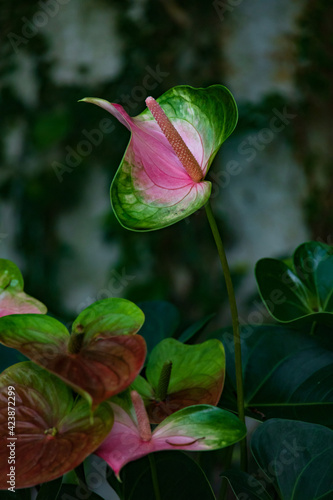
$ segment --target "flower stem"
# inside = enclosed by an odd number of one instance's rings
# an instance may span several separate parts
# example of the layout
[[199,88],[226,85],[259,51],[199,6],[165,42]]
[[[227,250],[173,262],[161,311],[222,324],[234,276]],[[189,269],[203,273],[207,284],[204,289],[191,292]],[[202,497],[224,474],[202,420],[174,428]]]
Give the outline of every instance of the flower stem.
[[[235,355],[236,386],[237,388],[237,401],[238,415],[241,421],[245,424],[244,397],[241,352],[240,331],[237,307],[234,291],[227,259],[222,241],[209,201],[208,201],[205,206],[206,213],[215,242],[220,259],[224,275],[228,295],[231,314],[233,331]],[[246,437],[240,442],[241,454],[241,467],[243,471],[247,471],[247,454]]]
[[149,454],[148,457],[150,465],[152,478],[153,485],[155,497],[155,500],[161,500],[161,496],[158,481],[157,471],[156,466],[155,457],[151,454]]
[[[224,468],[226,472],[231,467],[234,445],[232,445],[227,448],[226,449],[226,455],[225,466]],[[218,498],[218,500],[224,500],[226,499],[228,483],[226,476],[222,478],[221,486]]]
[[310,334],[312,336],[314,335],[316,331],[317,323],[315,320],[312,324]]

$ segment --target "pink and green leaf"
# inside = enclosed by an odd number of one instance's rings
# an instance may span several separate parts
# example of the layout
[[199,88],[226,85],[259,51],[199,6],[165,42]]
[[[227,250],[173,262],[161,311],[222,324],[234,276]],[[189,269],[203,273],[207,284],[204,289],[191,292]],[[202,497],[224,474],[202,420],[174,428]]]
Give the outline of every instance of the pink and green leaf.
[[[11,366],[0,375],[0,489],[8,489],[7,483],[10,464],[8,463],[9,449],[7,445],[11,442],[15,443],[15,454],[16,488],[23,488],[53,480],[76,467],[90,454],[94,451],[110,432],[113,422],[112,410],[109,404],[103,403],[91,415],[91,410],[87,402],[81,398],[74,399],[70,388],[57,377],[31,362],[24,362]],[[7,394],[14,387],[15,401],[15,426],[13,430],[14,435],[9,436],[8,419],[8,401],[12,401]]]
[[47,310],[45,306],[35,298],[29,296],[23,291],[24,283],[22,275],[18,267],[11,261],[4,259],[0,259],[0,317],[15,314],[33,313],[36,314],[45,314]]
[[246,429],[244,425],[236,416],[229,412],[209,405],[199,405],[185,408],[166,418],[152,433],[152,438],[148,441],[142,441],[136,424],[129,414],[121,407],[112,403],[114,414],[114,425],[109,435],[95,453],[105,460],[119,478],[119,473],[122,467],[129,462],[135,460],[153,452],[164,450],[205,451],[227,447],[241,440],[246,434]]
[[192,179],[148,109],[132,119],[119,104],[113,104],[102,99],[86,98],[82,100],[95,104],[108,111],[130,130],[131,137],[126,151],[111,187],[111,201],[116,217],[125,228],[137,231],[146,231],[159,229],[170,225],[188,216],[200,208],[208,201],[212,184],[204,179],[219,148],[235,128],[238,116],[237,108],[233,96],[223,85],[214,85],[205,89],[195,89],[189,86],[175,86],[156,100],[179,134],[199,165],[202,172],[202,179],[199,183]]
[[[225,355],[222,343],[216,339],[211,340],[195,345],[186,345],[174,339],[165,339],[154,348],[150,356],[146,371],[147,382],[141,377],[136,379],[132,385],[133,389],[137,390],[144,400],[151,423],[159,423],[169,415],[182,408],[193,405],[202,404],[217,405],[222,392],[225,375]],[[157,399],[158,386],[163,366],[168,360],[172,362],[171,374],[165,399],[161,400]]]
[[83,311],[74,322],[71,336],[64,325],[55,319],[47,316],[27,314],[23,315],[7,316],[0,319],[0,342],[9,347],[17,349],[36,363],[55,374],[68,384],[77,392],[83,396],[95,407],[101,402],[114,395],[126,389],[134,380],[142,368],[146,353],[146,345],[144,339],[139,335],[135,335],[144,322],[144,316],[141,310],[134,304],[124,299],[110,298],[95,303]]

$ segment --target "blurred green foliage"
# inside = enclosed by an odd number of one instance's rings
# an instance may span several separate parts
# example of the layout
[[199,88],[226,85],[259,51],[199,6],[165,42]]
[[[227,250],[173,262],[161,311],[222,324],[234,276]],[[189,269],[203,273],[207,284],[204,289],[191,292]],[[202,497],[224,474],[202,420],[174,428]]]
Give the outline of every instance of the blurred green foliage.
[[[26,290],[46,303],[52,313],[67,320],[73,315],[62,301],[58,272],[62,260],[72,250],[60,238],[56,227],[59,216],[76,207],[87,181],[87,175],[97,164],[106,170],[110,183],[124,152],[128,139],[128,132],[116,124],[113,132],[86,158],[82,157],[79,166],[63,176],[63,182],[59,183],[51,164],[55,161],[64,165],[67,147],[75,151],[82,138],[82,131],[97,128],[105,113],[76,101],[90,94],[112,100],[119,100],[132,116],[144,109],[144,99],[129,106],[121,100],[122,96],[131,95],[133,87],[141,83],[146,74],[146,66],[157,67],[169,75],[156,87],[155,98],[173,85],[187,82],[195,86],[207,86],[219,80],[221,66],[217,43],[221,26],[214,10],[203,8],[200,1],[191,2],[190,6],[148,1],[144,8],[144,22],[135,21],[131,15],[132,1],[111,1],[116,10],[118,32],[124,45],[124,62],[122,70],[116,78],[92,88],[85,84],[84,73],[81,85],[57,85],[50,76],[51,64],[45,58],[49,45],[47,28],[19,47],[21,56],[32,56],[35,64],[34,70],[38,83],[38,98],[35,106],[28,106],[15,91],[8,76],[16,70],[17,60],[8,41],[8,33],[21,33],[23,16],[31,20],[38,4],[34,2],[19,1],[2,9],[3,37],[6,44],[1,48],[4,56],[0,75],[2,86],[0,135],[5,142],[9,133],[19,126],[24,127],[22,154],[13,162],[8,163],[2,147],[1,164],[6,175],[0,180],[0,193],[2,200],[14,200],[19,214],[19,226],[15,231],[17,248],[25,260],[24,270]],[[189,317],[200,317],[201,312],[211,312],[218,308],[225,295],[222,274],[217,277],[209,265],[215,256],[210,233],[202,213],[161,232],[142,234],[129,233],[119,226],[110,209],[101,222],[105,240],[119,245],[120,249],[116,270],[125,270],[142,277],[126,288],[126,297],[137,301],[158,298],[169,299],[188,310]],[[186,290],[177,291],[177,274],[184,274],[190,278]],[[105,196],[108,197],[109,185],[105,185]]]
[[[81,158],[79,165],[63,175],[63,182],[58,182],[52,163],[64,164],[68,147],[75,151],[83,138],[82,131],[97,128],[106,115],[102,110],[76,102],[81,98],[91,95],[121,102],[131,115],[139,114],[144,107],[144,98],[126,105],[134,87],[142,84],[148,67],[161,69],[167,75],[152,92],[155,98],[173,86],[187,83],[195,87],[220,83],[225,70],[225,61],[221,47],[223,38],[228,32],[228,11],[222,23],[213,7],[199,0],[159,1],[134,2],[130,0],[100,0],[93,5],[97,9],[106,5],[113,6],[117,33],[122,42],[123,64],[118,75],[106,81],[92,85],[86,82],[88,67],[81,67],[82,79],[80,84],[57,84],[52,77],[52,62],[46,57],[50,44],[47,26],[19,48],[19,57],[32,58],[34,75],[37,82],[37,101],[31,105],[17,93],[13,81],[19,62],[8,38],[9,33],[21,33],[23,17],[31,19],[39,6],[37,2],[19,0],[1,5],[0,14],[1,29],[0,70],[1,93],[0,152],[1,171],[0,180],[0,195],[3,202],[14,202],[19,216],[18,225],[14,228],[16,249],[22,257],[27,292],[46,303],[53,314],[67,321],[75,314],[63,303],[58,273],[63,259],[72,254],[72,249],[60,236],[57,226],[60,217],[77,207],[83,191],[89,185],[89,176],[98,165],[105,171],[110,183],[124,152],[128,139],[128,132],[114,121],[115,128],[90,155]],[[116,221],[110,208],[100,222],[104,240],[120,248],[118,263],[105,270],[106,279],[113,269],[120,272],[124,267],[128,274],[135,274],[137,278],[126,287],[125,297],[135,301],[157,299],[168,299],[184,310],[187,323],[220,309],[226,296],[222,275],[216,257],[211,235],[202,210],[189,219],[162,231],[140,234],[125,231]],[[326,98],[332,99],[332,69],[328,61],[333,52],[327,9],[332,10],[332,2],[307,1],[300,24],[301,32],[295,39],[295,51],[299,61],[296,78],[304,99],[301,103],[290,102],[273,92],[257,105],[241,102],[239,124],[235,134],[264,127],[271,108],[286,105],[298,112],[296,132],[288,131],[296,154],[301,155],[311,177],[318,160],[304,137],[311,117],[318,109],[330,116]],[[332,198],[328,196],[328,189],[313,183],[308,199],[309,219],[316,237],[328,232],[326,222],[318,234],[318,223],[325,216],[331,222]],[[219,221],[227,247],[234,242],[233,225],[220,217]],[[20,130],[21,151],[8,154],[10,136]],[[236,287],[248,270],[240,267],[234,270]],[[139,5],[141,14],[135,16],[132,9]],[[109,198],[109,183],[104,190],[105,197]]]

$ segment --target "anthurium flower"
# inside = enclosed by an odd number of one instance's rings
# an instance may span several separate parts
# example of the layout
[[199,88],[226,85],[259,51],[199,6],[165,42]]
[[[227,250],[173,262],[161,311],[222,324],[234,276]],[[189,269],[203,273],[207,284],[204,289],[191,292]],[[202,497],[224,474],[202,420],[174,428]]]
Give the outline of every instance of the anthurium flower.
[[9,347],[15,348],[41,366],[55,374],[68,384],[77,392],[86,398],[93,407],[110,397],[124,390],[132,383],[144,364],[146,352],[145,340],[139,335],[135,335],[144,322],[144,316],[141,310],[134,304],[128,300],[116,298],[110,298],[96,302],[81,312],[77,319],[73,322],[71,336],[63,324],[49,316],[27,314],[8,316],[0,318],[0,342]]
[[207,405],[197,405],[182,409],[168,417],[152,431],[143,401],[136,391],[131,391],[132,407],[122,403],[118,404],[110,403],[114,413],[114,424],[108,436],[95,453],[106,461],[113,470],[119,479],[119,474],[122,467],[129,462],[156,451],[180,449],[186,451],[199,451],[212,450],[226,447],[241,440],[246,434],[246,427],[234,414],[216,407]]
[[190,215],[206,203],[211,193],[211,183],[204,179],[217,152],[222,144],[236,127],[238,113],[235,101],[229,90],[221,85],[214,85],[204,89],[196,89],[189,86],[178,86],[169,90],[155,101],[152,97],[147,98],[146,103],[148,108],[136,117],[131,118],[120,104],[112,104],[105,100],[96,98],[86,98],[82,100],[95,104],[108,111],[130,130],[131,136],[126,152],[111,186],[111,201],[116,217],[125,228],[138,231],[146,231],[158,229],[168,226]]
[[9,367],[0,376],[0,489],[8,490],[11,470],[14,466],[14,488],[23,488],[46,482],[61,476],[74,468],[96,449],[109,433],[113,423],[112,409],[108,403],[102,403],[92,415],[88,403],[82,398],[74,398],[71,389],[57,377],[28,360]]
[[223,344],[219,340],[214,339],[195,345],[186,345],[174,339],[170,338],[162,341],[154,348],[150,355],[145,374],[147,381],[139,375],[131,386],[142,396],[151,423],[158,423],[176,411],[188,406],[202,404],[217,405],[221,395],[225,376],[225,356]]
[[26,294],[23,290],[24,284],[22,275],[18,267],[11,261],[4,259],[0,259],[0,317],[15,314],[31,313],[38,314],[45,314],[48,310],[42,303]]

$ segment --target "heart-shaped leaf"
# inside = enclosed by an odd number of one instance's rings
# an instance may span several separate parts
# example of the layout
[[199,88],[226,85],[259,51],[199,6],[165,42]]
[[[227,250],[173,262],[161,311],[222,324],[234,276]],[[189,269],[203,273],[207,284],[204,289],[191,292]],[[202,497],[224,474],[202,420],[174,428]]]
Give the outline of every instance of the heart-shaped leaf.
[[23,290],[24,284],[22,275],[18,267],[10,261],[5,259],[0,259],[0,317],[8,315],[28,313],[45,314],[47,310],[45,306],[42,303],[26,294]]
[[[156,468],[156,472],[161,498],[161,500],[182,500],[186,499],[197,500],[215,500],[215,497],[208,481],[201,467],[193,460],[184,453],[177,451],[155,453],[154,458]],[[140,499],[149,500],[156,500],[152,478],[151,467],[148,457],[144,457],[125,466],[121,473],[121,477],[123,488],[123,493],[122,500],[136,500]],[[114,487],[114,482],[110,479],[111,486]]]
[[[158,423],[176,411],[191,405],[204,404],[216,405],[220,398],[224,382],[225,368],[225,358],[223,344],[218,340],[210,340],[198,345],[186,345],[174,339],[165,339],[154,348],[150,356],[146,371],[147,383],[142,377],[138,377],[131,386],[143,397],[151,423]],[[165,373],[169,367],[169,374]]]
[[333,247],[317,242],[308,242],[299,246],[294,253],[292,263],[288,264],[283,261],[269,258],[262,259],[258,261],[255,272],[260,294],[262,299],[271,315],[280,322],[289,323],[297,320],[310,321],[319,321],[333,325]]
[[146,347],[144,339],[138,335],[134,335],[140,328],[144,321],[144,316],[141,310],[131,302],[124,299],[112,298],[102,300],[90,306],[81,313],[73,324],[71,336],[63,324],[51,317],[39,315],[16,315],[0,318],[0,341],[7,346],[17,349],[32,360],[58,376],[76,391],[87,399],[94,407],[106,399],[122,391],[132,383],[142,367],[145,359]]
[[[158,104],[167,117],[163,119],[171,122],[172,134],[180,137],[174,149],[154,118],[151,112],[147,109],[135,118],[131,118],[119,104],[113,104],[102,99],[86,98],[82,101],[93,103],[107,110],[131,131],[131,138],[124,156],[111,187],[111,198],[113,209],[120,223],[126,228],[138,231],[148,231],[168,226],[190,215],[204,205],[210,197],[211,183],[204,180],[213,159],[222,144],[232,132],[236,126],[238,115],[236,104],[229,90],[221,85],[214,85],[205,89],[195,89],[189,86],[179,86],[171,89],[157,99]],[[194,180],[186,167],[186,155],[191,157],[201,172],[200,179]],[[176,150],[180,143],[189,151],[183,154]]]
[[126,410],[117,404],[111,403],[114,413],[115,422],[111,432],[95,453],[104,459],[118,476],[121,469],[125,464],[155,451],[180,449],[188,451],[213,450],[226,447],[242,439],[246,434],[246,429],[244,425],[234,414],[216,407],[207,405],[198,405],[185,408],[171,415],[155,428],[150,437],[144,440],[137,424]]
[[[333,353],[322,340],[299,332],[285,326],[269,325],[256,326],[246,325],[241,328],[242,357],[245,406],[252,417],[280,417],[303,420],[333,426],[333,390],[332,386],[333,374]],[[227,372],[231,379],[233,391],[229,391],[229,395],[236,390],[236,382],[234,364],[234,352],[232,332],[225,330],[221,337],[226,351]],[[230,408],[234,407],[232,401],[227,401],[222,398],[222,403]]]
[[[55,479],[75,467],[97,448],[110,431],[113,422],[112,411],[109,404],[103,403],[92,414],[87,402],[81,398],[74,399],[70,388],[57,377],[29,361],[14,365],[0,375],[0,489],[7,489],[8,474],[14,471],[15,475],[14,483],[16,488],[24,488]],[[9,463],[9,458],[14,458],[15,462]]]
[[273,419],[264,423],[255,431],[251,443],[252,452],[257,462],[266,475],[268,483],[272,481],[282,500],[316,500],[333,498],[333,431],[323,426],[303,422],[278,419]]

